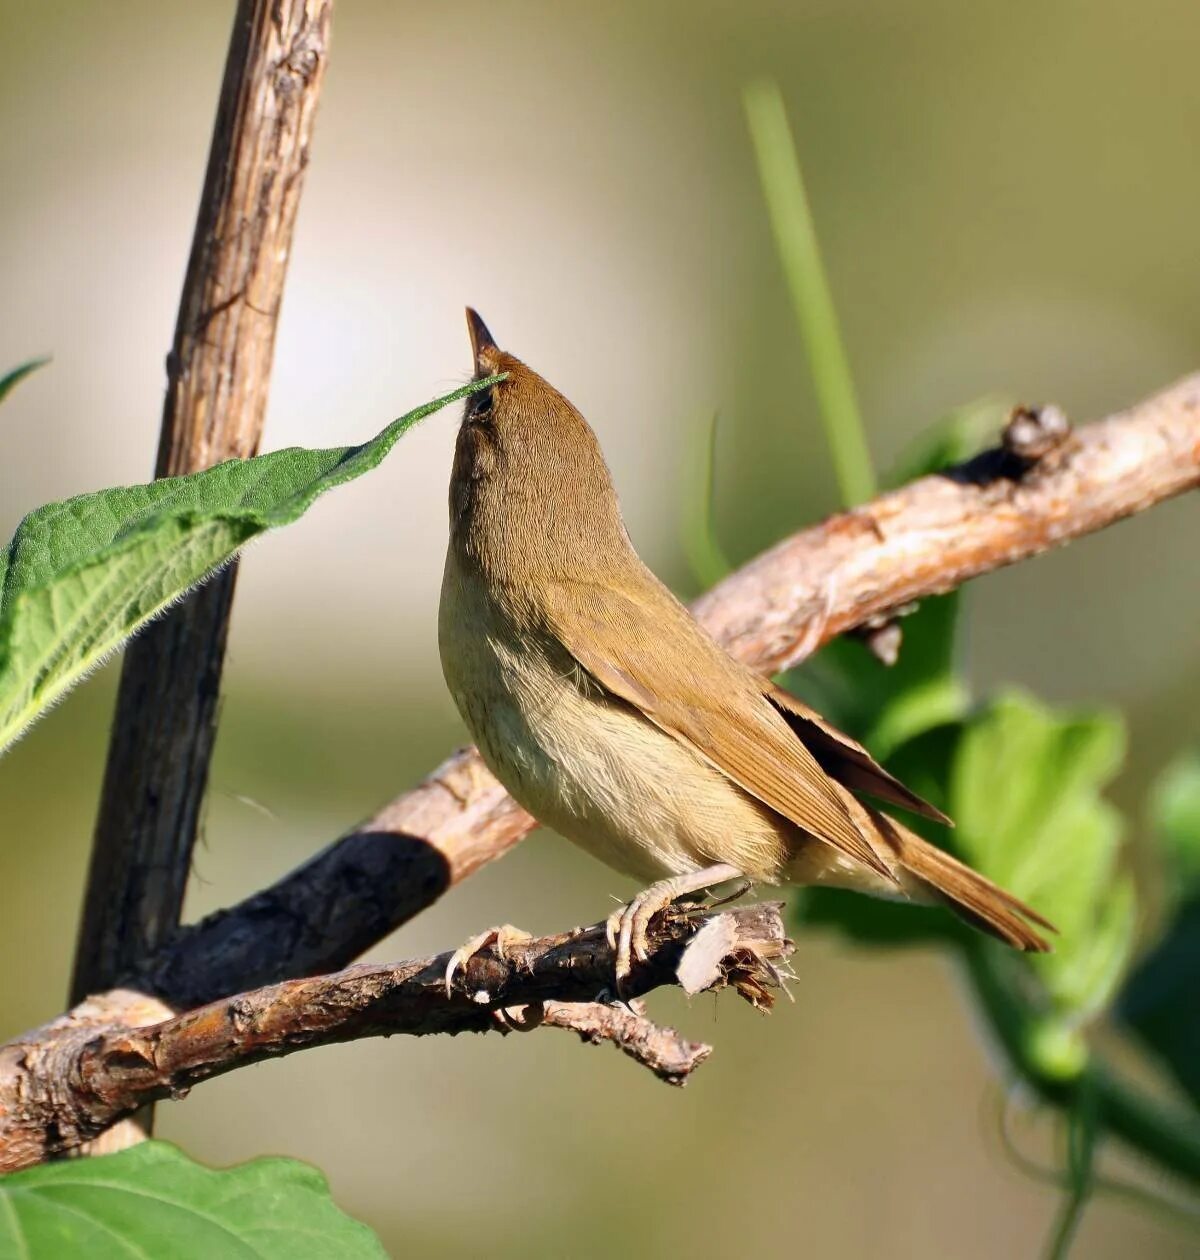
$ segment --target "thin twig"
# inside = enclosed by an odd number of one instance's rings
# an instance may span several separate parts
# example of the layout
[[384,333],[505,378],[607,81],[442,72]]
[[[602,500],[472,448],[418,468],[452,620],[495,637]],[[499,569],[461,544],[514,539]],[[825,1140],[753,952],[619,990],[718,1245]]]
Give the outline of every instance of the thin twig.
[[611,1043],[631,1058],[649,1068],[660,1079],[670,1084],[683,1086],[691,1074],[711,1053],[710,1045],[685,1039],[673,1029],[656,1024],[635,1008],[606,1003],[546,1001],[536,1018],[540,1025],[573,1031],[589,1044]]
[[[20,1078],[0,1075],[0,1171],[9,1171],[76,1147],[149,1101],[182,1095],[198,1083],[246,1065],[314,1046],[383,1035],[475,1032],[541,1024],[572,1029],[591,1041],[608,1040],[666,1081],[680,1085],[710,1051],[656,1025],[634,1008],[604,1006],[592,1000],[612,982],[615,954],[603,923],[505,948],[488,947],[466,962],[448,993],[445,976],[451,953],[389,965],[361,964],[330,975],[289,981],[229,997],[182,1014],[143,1026],[91,1030],[81,1017],[37,1030],[0,1053],[23,1064]],[[756,1006],[769,1008],[780,962],[790,954],[779,903],[766,903],[708,914],[669,914],[651,924],[648,958],[629,977],[628,992],[634,996],[676,981],[676,974],[703,927],[718,918],[727,928],[728,949],[710,973],[708,988],[732,987]]]

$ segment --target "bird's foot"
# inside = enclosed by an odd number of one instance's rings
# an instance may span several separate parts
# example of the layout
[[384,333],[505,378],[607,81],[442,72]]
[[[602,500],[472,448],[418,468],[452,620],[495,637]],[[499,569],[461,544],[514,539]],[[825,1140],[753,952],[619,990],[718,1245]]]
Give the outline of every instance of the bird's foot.
[[744,878],[739,870],[726,864],[719,864],[702,870],[661,880],[639,893],[627,904],[615,910],[607,919],[606,930],[609,944],[616,952],[615,974],[617,994],[623,997],[634,960],[645,963],[649,955],[647,936],[649,926],[654,916],[689,894],[698,893],[731,880]]
[[447,997],[452,996],[454,976],[473,957],[483,949],[492,946],[499,957],[503,960],[507,960],[506,949],[532,940],[532,935],[509,924],[504,924],[487,930],[472,937],[454,952],[449,961],[444,975]]

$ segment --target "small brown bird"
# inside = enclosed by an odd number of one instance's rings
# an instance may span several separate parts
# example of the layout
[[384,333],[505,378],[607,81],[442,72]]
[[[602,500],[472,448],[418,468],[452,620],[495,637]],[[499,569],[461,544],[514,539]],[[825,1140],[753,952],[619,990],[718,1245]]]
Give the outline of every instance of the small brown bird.
[[[653,884],[610,919],[620,985],[635,958],[644,959],[646,931],[652,916],[677,898],[735,880],[837,886],[879,896],[943,903],[970,923],[1020,950],[1045,951],[1049,945],[1026,921],[1053,929],[1029,907],[863,800],[859,793],[947,824],[949,820],[878,765],[867,751],[790,694],[728,655],[642,562],[627,535],[610,475],[593,431],[573,405],[519,359],[499,349],[476,312],[466,311],[477,378],[506,372],[506,379],[468,398],[457,442],[449,497],[450,533],[439,615],[440,652],[446,682],[485,762],[514,798],[538,820],[626,874]],[[456,954],[446,977],[487,941],[503,942],[517,930],[505,927],[476,938]]]

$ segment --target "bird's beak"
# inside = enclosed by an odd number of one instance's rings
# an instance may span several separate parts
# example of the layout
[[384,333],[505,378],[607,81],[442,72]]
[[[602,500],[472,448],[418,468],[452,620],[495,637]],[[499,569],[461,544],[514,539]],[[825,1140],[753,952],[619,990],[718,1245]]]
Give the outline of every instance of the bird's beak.
[[466,318],[472,349],[476,378],[482,378],[494,373],[498,365],[500,351],[484,322],[473,308],[466,307]]

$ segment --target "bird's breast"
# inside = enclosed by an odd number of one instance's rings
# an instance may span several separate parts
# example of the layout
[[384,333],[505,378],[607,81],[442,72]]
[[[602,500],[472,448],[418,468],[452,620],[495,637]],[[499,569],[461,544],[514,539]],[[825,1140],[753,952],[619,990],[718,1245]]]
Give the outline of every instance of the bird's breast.
[[451,558],[444,579],[439,631],[443,669],[450,690],[485,762],[514,798],[536,818],[622,872],[646,881],[691,871],[716,862],[730,862],[757,879],[773,880],[786,857],[788,826],[678,740],[660,730],[637,711],[603,691],[554,640],[524,626]]

